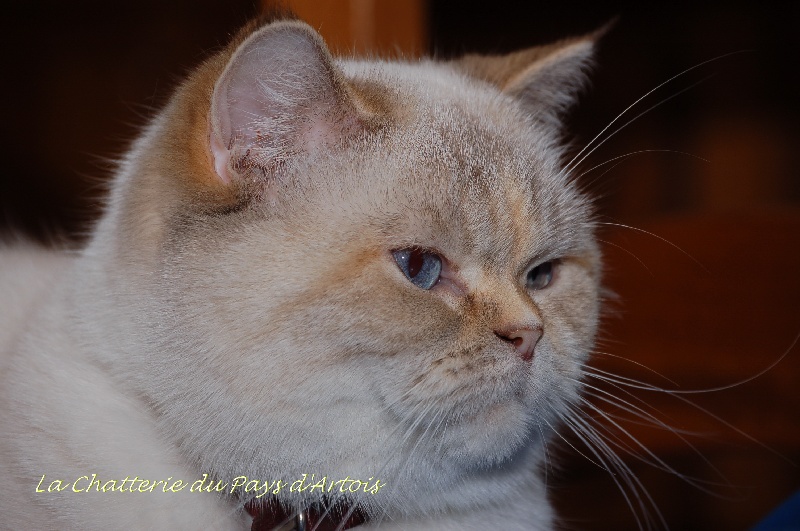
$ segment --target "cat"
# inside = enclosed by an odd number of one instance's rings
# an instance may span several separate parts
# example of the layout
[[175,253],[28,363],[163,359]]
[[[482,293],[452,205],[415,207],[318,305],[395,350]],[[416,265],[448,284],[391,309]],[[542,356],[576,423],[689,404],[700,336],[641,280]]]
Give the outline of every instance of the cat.
[[568,409],[577,403],[583,367],[592,349],[600,309],[601,263],[590,202],[565,169],[561,117],[582,89],[598,35],[593,34],[500,56],[466,56],[457,60],[408,62],[333,58],[318,33],[297,19],[276,17],[245,26],[227,47],[196,68],[119,163],[105,211],[84,248],[71,252],[46,250],[18,243],[0,252],[0,288],[3,293],[0,394],[0,526],[4,529],[272,529],[282,525],[323,529],[486,530],[549,530],[556,526],[543,471],[547,445]]

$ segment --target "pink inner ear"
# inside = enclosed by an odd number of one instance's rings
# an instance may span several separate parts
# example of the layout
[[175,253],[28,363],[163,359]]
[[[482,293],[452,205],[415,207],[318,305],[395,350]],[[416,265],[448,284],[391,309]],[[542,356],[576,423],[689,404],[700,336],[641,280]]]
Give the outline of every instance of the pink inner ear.
[[347,132],[347,127],[350,120],[346,120],[341,123],[334,122],[331,117],[322,115],[314,115],[308,122],[304,124],[304,129],[300,132],[301,138],[299,139],[305,151],[311,154],[321,151],[334,142],[337,137]]
[[231,178],[229,173],[228,166],[230,159],[230,151],[221,141],[212,126],[212,130],[210,134],[210,147],[214,162],[214,166],[217,174],[225,184],[231,184]]
[[292,158],[315,152],[335,143],[356,121],[353,107],[343,94],[330,57],[320,37],[309,26],[296,22],[283,22],[267,26],[254,33],[236,50],[215,87],[212,101],[210,147],[216,173],[224,183],[230,184],[238,175],[231,161],[261,168],[265,175]]

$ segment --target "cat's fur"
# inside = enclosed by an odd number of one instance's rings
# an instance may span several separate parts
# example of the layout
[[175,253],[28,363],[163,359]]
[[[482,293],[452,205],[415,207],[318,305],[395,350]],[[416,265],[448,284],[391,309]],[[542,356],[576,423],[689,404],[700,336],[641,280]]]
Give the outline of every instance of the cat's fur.
[[[598,315],[599,257],[588,203],[564,171],[558,116],[573,101],[592,51],[594,37],[574,39],[501,57],[468,57],[454,62],[394,62],[332,59],[318,35],[300,22],[278,21],[259,29],[253,24],[189,76],[119,165],[106,211],[86,248],[69,255],[12,245],[0,254],[2,305],[0,408],[0,526],[4,529],[247,529],[250,518],[241,508],[247,497],[201,493],[37,492],[56,480],[67,482],[95,473],[102,481],[128,478],[198,480],[206,473],[216,479],[294,480],[304,473],[331,478],[375,478],[385,483],[379,492],[350,494],[373,519],[363,529],[549,529],[555,524],[544,484],[545,446],[568,404],[576,400],[582,367],[592,346]],[[428,292],[412,284],[394,262],[392,251],[405,248],[433,249],[446,260],[442,281]],[[520,327],[543,331],[530,362],[498,335]],[[537,291],[526,290],[526,275],[535,265],[552,260],[556,264],[552,285]],[[320,495],[285,491],[277,496],[287,505],[305,506]]]

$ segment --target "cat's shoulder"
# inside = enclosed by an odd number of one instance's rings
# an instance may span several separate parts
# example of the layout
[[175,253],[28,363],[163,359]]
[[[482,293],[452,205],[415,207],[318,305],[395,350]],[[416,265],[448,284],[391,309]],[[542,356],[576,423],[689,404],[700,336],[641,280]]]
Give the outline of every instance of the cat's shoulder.
[[59,278],[67,272],[75,259],[74,254],[66,249],[50,248],[27,241],[18,240],[9,242],[0,242],[0,291],[3,295],[3,303],[0,307],[0,351],[5,351],[7,343],[25,324],[38,305],[43,304]]
[[[48,286],[61,274],[67,270],[75,257],[74,253],[66,249],[50,248],[30,242],[18,241],[10,243],[0,242],[0,288],[3,292],[20,302],[35,295],[39,291]],[[6,298],[5,310],[12,310],[10,300]]]

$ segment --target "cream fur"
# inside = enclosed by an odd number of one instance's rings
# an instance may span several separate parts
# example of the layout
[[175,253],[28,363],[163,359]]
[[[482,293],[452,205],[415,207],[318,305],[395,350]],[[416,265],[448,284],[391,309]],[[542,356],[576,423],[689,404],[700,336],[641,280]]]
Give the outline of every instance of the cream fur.
[[[120,165],[106,212],[85,249],[71,255],[14,247],[1,254],[3,376],[0,382],[0,527],[11,529],[248,529],[243,498],[202,493],[35,493],[41,475],[67,481],[95,473],[105,480],[132,477],[194,481],[207,472],[220,480],[296,478],[305,472],[332,478],[378,478],[387,484],[376,494],[353,495],[374,518],[364,529],[449,530],[482,529],[551,530],[554,521],[543,482],[544,443],[578,392],[576,383],[593,341],[598,313],[599,260],[588,204],[561,169],[560,134],[552,118],[566,105],[554,85],[579,86],[592,42],[570,41],[521,65],[516,59],[491,70],[498,79],[514,81],[506,91],[459,63],[332,60],[317,34],[298,22],[279,22],[260,30],[248,30],[186,80]],[[413,286],[393,262],[391,250],[414,246],[436,250],[446,259],[450,280],[427,292]],[[522,361],[493,331],[529,322],[545,330],[531,362]],[[553,285],[536,293],[525,290],[525,275],[545,260],[558,260]],[[279,499],[302,506],[314,495],[283,493]],[[244,107],[237,108],[248,89],[254,91]]]

